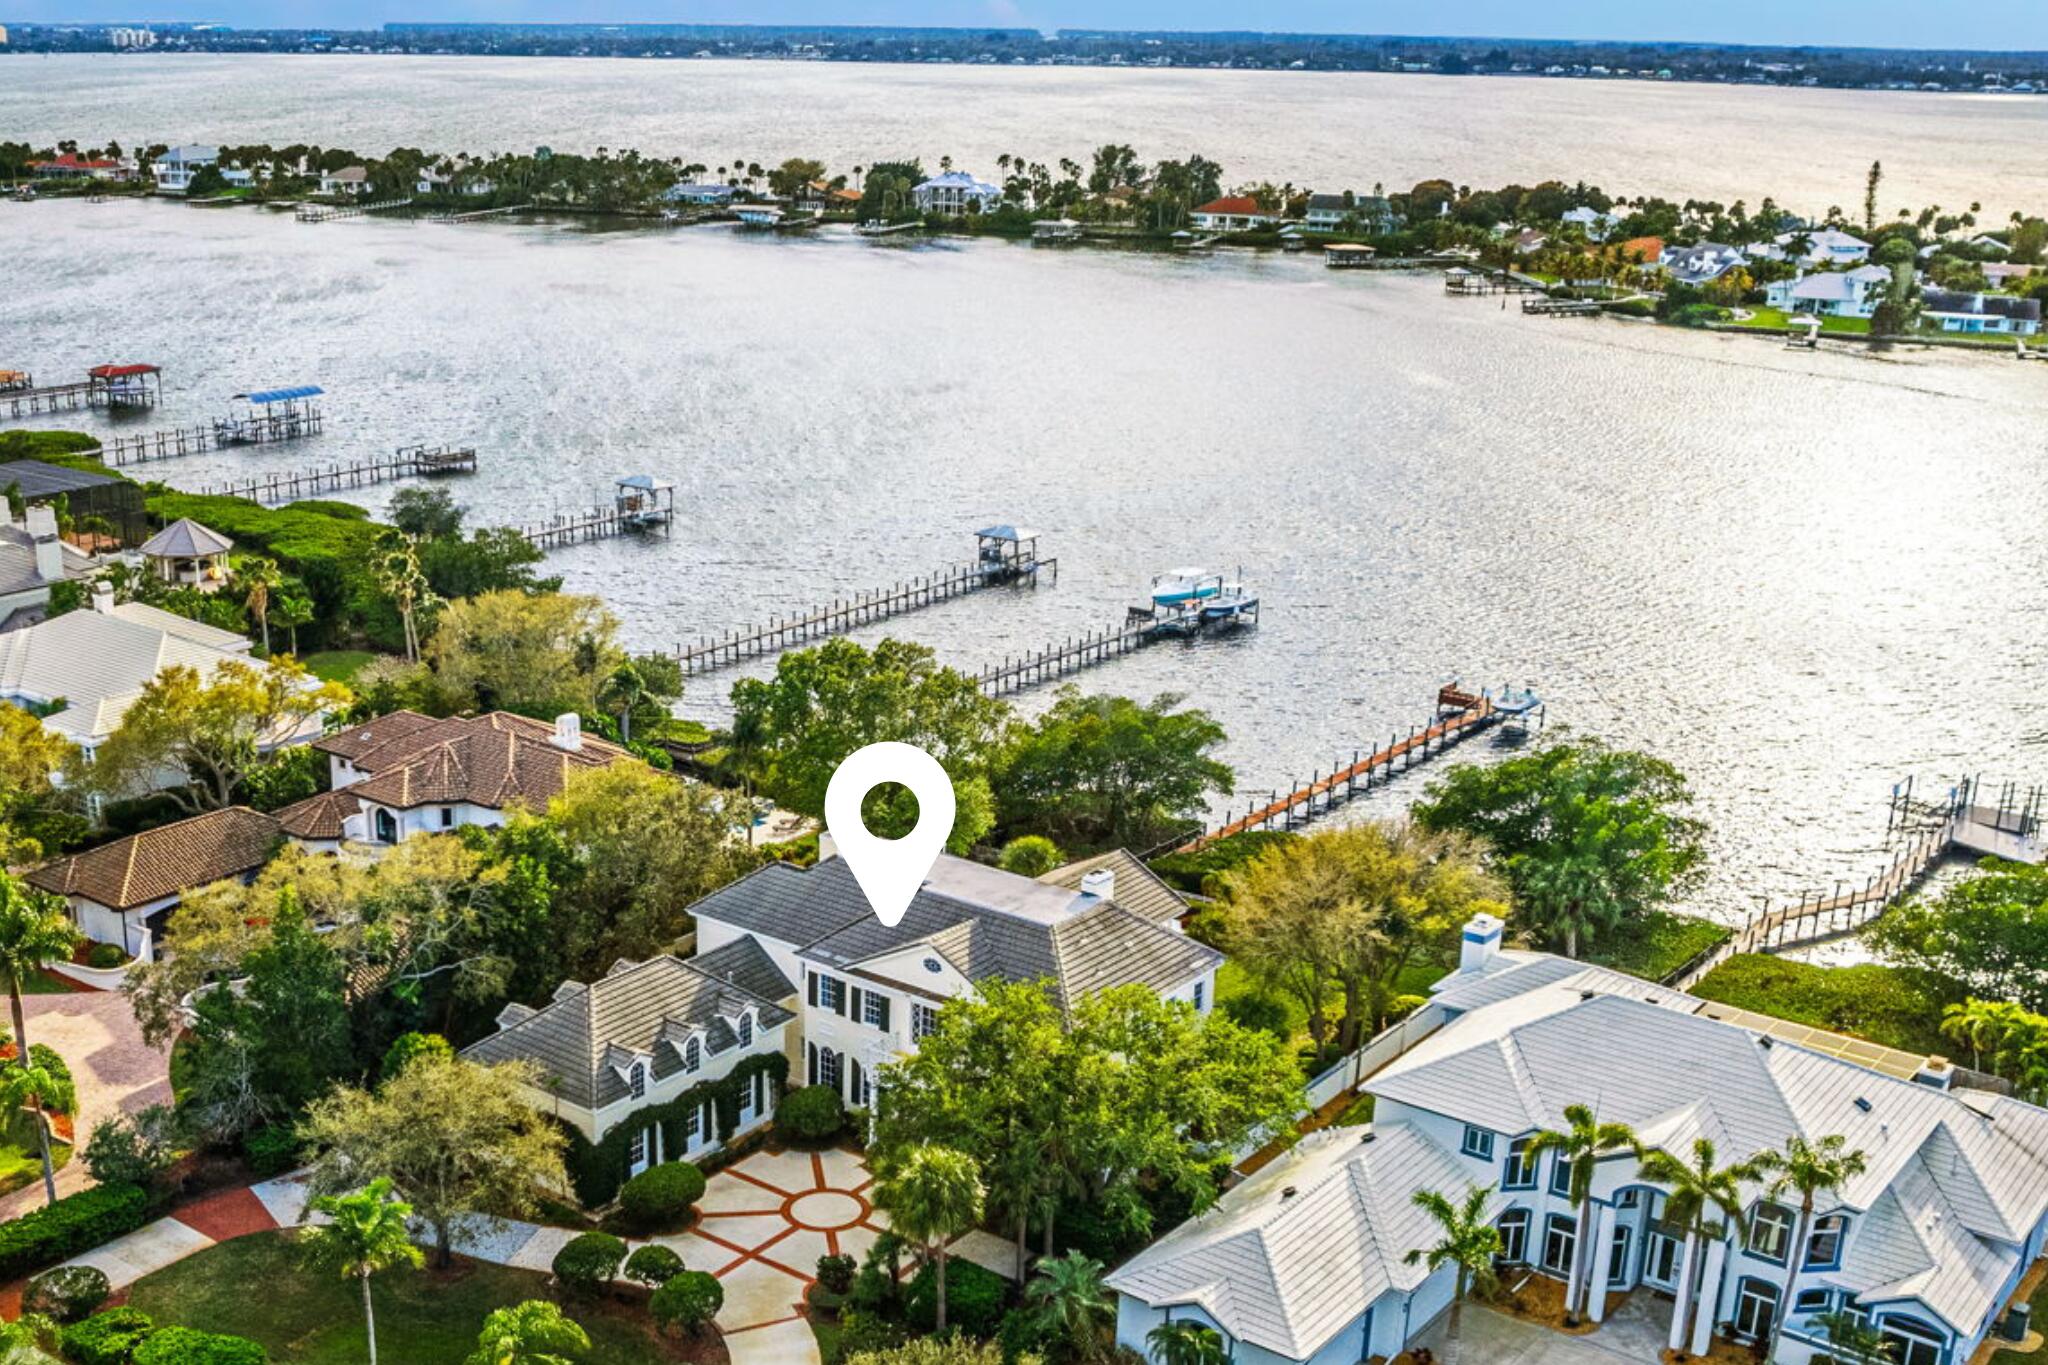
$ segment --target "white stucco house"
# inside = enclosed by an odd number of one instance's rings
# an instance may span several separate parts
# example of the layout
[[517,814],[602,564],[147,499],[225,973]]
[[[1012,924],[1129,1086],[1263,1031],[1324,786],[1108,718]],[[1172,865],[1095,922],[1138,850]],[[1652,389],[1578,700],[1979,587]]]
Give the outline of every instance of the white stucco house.
[[1731,245],[1708,242],[1702,242],[1687,246],[1668,246],[1660,253],[1659,264],[1678,282],[1696,285],[1707,283],[1745,264],[1747,257],[1743,251]]
[[437,719],[403,709],[317,739],[312,746],[329,757],[329,790],[277,811],[286,833],[309,848],[335,848],[343,841],[385,848],[417,834],[446,832],[468,825],[501,826],[514,805],[541,811],[577,771],[602,767],[631,755],[621,747],[582,734],[579,717],[565,713],[553,725],[502,711],[478,717]]
[[159,193],[184,194],[192,180],[204,167],[215,165],[219,162],[219,148],[209,145],[192,144],[169,148],[151,164],[151,172]]
[[1710,1335],[1756,1343],[1782,1318],[1780,1365],[1812,1365],[1827,1356],[1816,1318],[1837,1308],[1862,1314],[1889,1343],[1895,1365],[1962,1365],[1991,1331],[2048,1237],[2048,1111],[1995,1092],[1956,1088],[1954,1067],[1727,1008],[1642,980],[1557,957],[1500,949],[1498,922],[1484,917],[1467,926],[1461,967],[1436,989],[1410,1047],[1363,1084],[1376,1103],[1372,1126],[1314,1136],[1111,1274],[1107,1283],[1119,1293],[1118,1342],[1144,1353],[1149,1330],[1166,1318],[1194,1317],[1222,1335],[1234,1362],[1348,1362],[1397,1351],[1448,1304],[1448,1273],[1422,1278],[1401,1259],[1435,1235],[1413,1219],[1412,1193],[1489,1187],[1506,1263],[1562,1279],[1574,1262],[1580,1223],[1558,1162],[1524,1155],[1534,1133],[1564,1126],[1564,1107],[1580,1103],[1633,1128],[1642,1143],[1690,1159],[1695,1139],[1710,1139],[1722,1165],[1782,1146],[1788,1138],[1841,1136],[1867,1159],[1867,1171],[1821,1203],[1802,1246],[1794,1246],[1797,1211],[1746,1185],[1748,1236],[1716,1230],[1696,1241],[1666,1219],[1666,1191],[1643,1178],[1632,1154],[1602,1161],[1591,1189],[1591,1313],[1598,1320],[1612,1291],[1671,1293],[1694,1284],[1702,1310],[1682,1346],[1703,1355]]
[[801,1052],[794,1055],[790,1083],[831,1085],[850,1106],[872,1106],[878,1067],[915,1049],[946,1001],[970,994],[983,979],[1051,980],[1063,1006],[1094,992],[1136,982],[1206,1013],[1213,1006],[1219,953],[1181,932],[1178,919],[1186,904],[1129,854],[1115,854],[1062,868],[1036,880],[943,854],[897,925],[881,924],[828,835],[821,839],[821,860],[808,870],[773,862],[694,904],[700,955],[752,941],[792,986],[791,1004],[799,1012]]
[[[1807,267],[1838,268],[1860,265],[1868,260],[1872,248],[1869,242],[1836,228],[1817,228],[1803,231],[1791,231],[1779,234],[1770,242],[1752,245],[1750,254],[1770,259],[1794,261]],[[1806,244],[1803,250],[1797,249],[1802,237]]]
[[31,885],[64,898],[78,931],[95,942],[116,944],[136,959],[148,960],[170,914],[190,889],[229,879],[248,881],[267,863],[283,839],[277,819],[243,807],[230,807],[155,828],[37,866],[25,875]]
[[980,180],[967,172],[951,171],[919,183],[912,192],[918,212],[929,215],[956,217],[971,213],[992,213],[1002,202],[1003,192],[1000,187]]
[[1221,232],[1247,231],[1279,223],[1279,215],[1264,209],[1251,196],[1237,195],[1218,198],[1195,208],[1189,217],[1196,231]]
[[0,522],[0,632],[23,628],[43,619],[52,587],[67,581],[85,581],[97,570],[98,560],[61,540],[54,511],[46,506],[28,505],[23,520]]
[[1924,323],[1933,324],[1943,331],[1974,334],[2035,335],[2040,331],[2042,305],[2040,299],[1974,292],[1931,289],[1922,290],[1921,315]]
[[[752,941],[743,940],[687,961],[664,955],[642,962],[620,961],[599,981],[563,983],[544,1007],[510,1004],[498,1015],[498,1031],[463,1050],[462,1057],[485,1065],[528,1060],[550,1078],[552,1088],[527,1094],[534,1107],[558,1116],[595,1144],[641,1109],[672,1103],[698,1085],[731,1076],[744,1060],[785,1051],[794,1013],[776,1002],[794,991]],[[627,1156],[630,1175],[662,1162],[699,1159],[732,1138],[756,1129],[772,1115],[776,1096],[771,1075],[755,1066],[744,1077],[734,1128],[721,1139],[715,1102],[707,1099],[675,1123],[646,1123],[631,1137]]]
[[1605,212],[1589,207],[1583,206],[1567,210],[1561,216],[1561,222],[1580,226],[1590,242],[1605,242],[1623,220],[1621,215],[1611,212]]
[[1789,312],[1828,316],[1867,318],[1873,314],[1891,277],[1891,272],[1880,266],[1860,266],[1846,271],[1825,271],[1802,275],[1792,280],[1777,281],[1766,286],[1766,300],[1769,305]]

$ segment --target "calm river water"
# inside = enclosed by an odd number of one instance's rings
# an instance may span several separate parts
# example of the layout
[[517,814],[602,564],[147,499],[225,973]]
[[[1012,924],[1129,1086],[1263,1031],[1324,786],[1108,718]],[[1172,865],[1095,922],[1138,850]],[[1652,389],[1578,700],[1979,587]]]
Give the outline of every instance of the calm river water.
[[[669,645],[964,558],[975,526],[1006,519],[1036,524],[1061,566],[1056,588],[948,603],[892,627],[969,668],[1118,619],[1156,571],[1190,562],[1242,568],[1265,597],[1262,629],[1229,643],[1161,647],[1083,675],[1088,686],[1142,695],[1177,690],[1224,721],[1244,791],[1282,786],[1422,718],[1442,681],[1537,683],[1558,722],[1664,753],[1694,778],[1717,858],[1706,906],[1724,914],[1875,867],[1886,791],[1905,774],[2041,777],[2048,650],[2040,583],[2048,520],[2039,441],[2048,412],[2048,367],[1949,352],[1874,357],[1602,321],[1526,319],[1492,301],[1446,299],[1434,277],[1327,272],[1311,258],[1225,254],[1203,259],[982,243],[875,244],[832,229],[806,241],[729,230],[361,221],[306,227],[260,209],[50,202],[0,206],[0,361],[56,377],[117,356],[163,363],[168,403],[146,426],[205,421],[249,387],[318,382],[329,390],[330,430],[314,442],[155,466],[178,484],[359,456],[415,441],[477,443],[483,471],[456,486],[478,521],[518,521],[590,503],[630,471],[675,480],[681,514],[672,540],[587,545],[552,556],[571,588],[603,595],[638,646]],[[716,718],[729,674],[696,682],[684,710]],[[19,61],[0,62],[0,135],[22,131],[6,111]],[[180,135],[246,135],[193,114]],[[320,105],[322,115],[391,118],[367,106]],[[536,111],[495,104],[508,123]]]

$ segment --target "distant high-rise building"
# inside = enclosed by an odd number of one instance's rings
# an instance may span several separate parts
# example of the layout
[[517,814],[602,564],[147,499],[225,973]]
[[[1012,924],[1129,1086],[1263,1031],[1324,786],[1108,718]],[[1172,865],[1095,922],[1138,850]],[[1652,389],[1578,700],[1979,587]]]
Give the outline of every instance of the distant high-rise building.
[[152,47],[156,44],[157,36],[151,29],[143,28],[116,27],[108,31],[109,39],[117,49],[144,49]]

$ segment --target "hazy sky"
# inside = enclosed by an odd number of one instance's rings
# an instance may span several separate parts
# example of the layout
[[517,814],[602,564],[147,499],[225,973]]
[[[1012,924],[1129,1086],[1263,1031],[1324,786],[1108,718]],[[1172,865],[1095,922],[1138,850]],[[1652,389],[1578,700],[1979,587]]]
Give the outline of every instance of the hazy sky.
[[2048,0],[1977,0],[1954,7],[1920,0],[1690,0],[1555,0],[1540,6],[1521,0],[1469,0],[1438,7],[1370,0],[698,0],[683,4],[655,0],[169,0],[144,0],[139,12],[135,0],[0,0],[0,21],[213,19],[242,26],[373,26],[389,20],[456,19],[479,21],[800,23],[1192,29],[1240,29],[1341,33],[1418,33],[1569,38],[1633,38],[1684,41],[2048,50]]

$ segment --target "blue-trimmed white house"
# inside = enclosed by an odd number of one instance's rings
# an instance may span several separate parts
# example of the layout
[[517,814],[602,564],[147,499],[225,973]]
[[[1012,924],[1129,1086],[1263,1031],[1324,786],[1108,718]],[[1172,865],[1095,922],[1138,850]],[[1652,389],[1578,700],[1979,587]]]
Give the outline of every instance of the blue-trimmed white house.
[[2048,1208],[2048,1111],[2000,1094],[1953,1087],[1954,1068],[1868,1047],[1868,1064],[1839,1055],[1845,1040],[1732,1012],[1681,992],[1569,960],[1499,948],[1500,924],[1484,917],[1468,926],[1460,970],[1442,982],[1415,1031],[1426,1035],[1367,1081],[1376,1111],[1372,1127],[1319,1133],[1114,1272],[1119,1342],[1145,1352],[1147,1332],[1163,1318],[1197,1317],[1221,1334],[1234,1362],[1352,1362],[1397,1352],[1449,1304],[1449,1270],[1429,1278],[1401,1261],[1408,1248],[1432,1244],[1435,1230],[1410,1205],[1415,1190],[1490,1186],[1508,1260],[1563,1279],[1573,1262],[1580,1222],[1565,1196],[1569,1178],[1550,1161],[1523,1159],[1533,1133],[1565,1126],[1564,1107],[1579,1103],[1633,1127],[1644,1144],[1689,1157],[1695,1138],[1712,1139],[1721,1165],[1782,1146],[1788,1137],[1841,1135],[1867,1158],[1867,1171],[1819,1209],[1804,1248],[1793,1248],[1798,1211],[1751,1194],[1749,1237],[1688,1240],[1664,1221],[1665,1191],[1640,1179],[1633,1155],[1603,1161],[1591,1194],[1593,1316],[1614,1292],[1645,1289],[1668,1298],[1692,1281],[1704,1304],[1684,1345],[1697,1355],[1711,1334],[1756,1342],[1784,1316],[1778,1362],[1805,1365],[1826,1358],[1816,1316],[1838,1308],[1863,1315],[1889,1342],[1895,1365],[1961,1365],[1993,1329],[2043,1244]]

